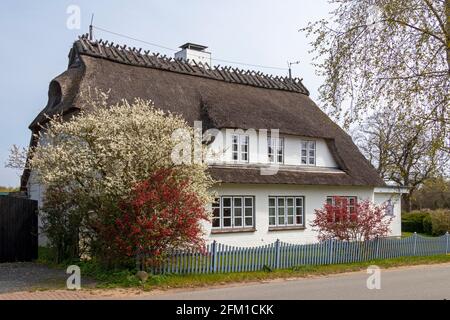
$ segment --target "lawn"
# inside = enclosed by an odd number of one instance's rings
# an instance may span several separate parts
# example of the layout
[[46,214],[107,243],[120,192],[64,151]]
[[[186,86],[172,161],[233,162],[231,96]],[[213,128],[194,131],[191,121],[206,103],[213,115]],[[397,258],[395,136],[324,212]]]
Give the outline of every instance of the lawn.
[[[402,232],[402,238],[406,238],[414,235],[414,232]],[[417,233],[417,234],[422,236],[425,237],[433,237],[432,235],[421,233]]]

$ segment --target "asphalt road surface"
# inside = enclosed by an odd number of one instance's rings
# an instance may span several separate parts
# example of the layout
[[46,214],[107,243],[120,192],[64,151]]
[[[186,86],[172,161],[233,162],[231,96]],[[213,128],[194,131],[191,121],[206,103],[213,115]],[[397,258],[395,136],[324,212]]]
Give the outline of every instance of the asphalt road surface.
[[[313,278],[289,280],[279,280],[265,283],[251,284],[241,284],[236,286],[193,290],[187,291],[173,291],[155,295],[141,296],[137,299],[171,299],[182,300],[186,299],[203,300],[218,299],[222,300],[243,299],[261,299],[265,300],[288,299],[404,299],[450,299],[450,264],[433,265],[381,270],[380,289],[368,289],[367,284],[368,278],[373,275],[366,272],[351,273]],[[372,286],[376,286],[377,281],[371,281]]]

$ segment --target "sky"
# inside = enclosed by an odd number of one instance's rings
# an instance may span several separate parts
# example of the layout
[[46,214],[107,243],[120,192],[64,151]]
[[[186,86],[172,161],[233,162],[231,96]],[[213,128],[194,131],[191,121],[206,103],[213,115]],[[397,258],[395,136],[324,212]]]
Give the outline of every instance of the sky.
[[[312,63],[309,41],[298,29],[305,26],[308,22],[327,17],[332,8],[325,0],[229,0],[225,1],[205,0],[137,0],[121,1],[117,0],[65,1],[42,0],[38,1],[2,0],[0,4],[0,152],[0,186],[18,186],[21,172],[5,167],[11,146],[15,144],[22,147],[28,146],[31,133],[27,127],[47,103],[48,85],[53,78],[66,70],[69,50],[79,35],[88,32],[92,12],[95,26],[169,48],[177,48],[188,41],[208,46],[213,58],[281,68],[287,68],[287,61],[298,61],[302,63],[293,66],[293,76],[304,78],[303,82],[310,91],[312,99],[317,101],[317,90],[323,79],[316,75]],[[95,38],[138,47],[173,56],[173,51],[159,48],[104,32],[97,29],[94,33]],[[243,68],[258,70],[277,75],[287,75],[287,70],[260,68],[239,65]],[[80,10],[80,29],[74,22],[74,6]]]

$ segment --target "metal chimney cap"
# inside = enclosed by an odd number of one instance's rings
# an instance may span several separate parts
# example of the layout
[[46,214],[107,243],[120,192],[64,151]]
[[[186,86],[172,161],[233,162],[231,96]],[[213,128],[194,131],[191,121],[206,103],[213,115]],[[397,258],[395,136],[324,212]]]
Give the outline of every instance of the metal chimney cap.
[[188,42],[179,47],[179,48],[184,49],[189,49],[199,51],[203,51],[209,47],[205,46]]

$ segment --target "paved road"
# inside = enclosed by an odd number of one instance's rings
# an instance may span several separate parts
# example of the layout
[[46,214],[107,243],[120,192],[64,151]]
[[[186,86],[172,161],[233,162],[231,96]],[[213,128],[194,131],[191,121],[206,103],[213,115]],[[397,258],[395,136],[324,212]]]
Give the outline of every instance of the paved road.
[[365,272],[352,273],[316,278],[278,281],[260,284],[242,285],[231,287],[174,292],[138,297],[138,299],[190,299],[197,300],[219,299],[223,300],[236,299],[265,299],[269,300],[284,299],[450,299],[450,264],[423,266],[395,269],[381,270],[381,289],[367,290],[367,279],[370,275]]

